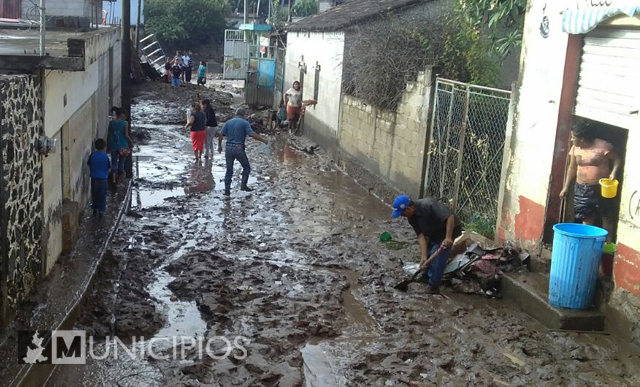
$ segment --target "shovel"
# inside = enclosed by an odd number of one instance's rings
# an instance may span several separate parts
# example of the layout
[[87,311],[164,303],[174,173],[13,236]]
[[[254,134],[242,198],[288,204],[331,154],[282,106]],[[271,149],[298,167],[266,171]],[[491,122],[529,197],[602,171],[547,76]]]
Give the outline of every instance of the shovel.
[[446,248],[442,244],[435,253],[431,255],[422,267],[417,270],[410,279],[404,281],[394,286],[394,288],[403,292],[406,292],[410,283],[414,282],[417,277],[426,270],[427,270],[428,266],[433,260],[439,256],[441,252]]

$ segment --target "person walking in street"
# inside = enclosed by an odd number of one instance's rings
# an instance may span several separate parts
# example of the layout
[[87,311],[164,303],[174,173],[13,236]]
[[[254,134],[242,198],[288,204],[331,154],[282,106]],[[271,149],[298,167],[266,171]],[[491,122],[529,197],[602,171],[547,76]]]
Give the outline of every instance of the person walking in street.
[[183,74],[183,82],[188,83],[190,83],[191,78],[192,64],[192,60],[190,55],[189,52],[185,52],[183,57],[181,58],[182,60]]
[[93,216],[103,216],[106,210],[106,201],[108,189],[108,183],[109,173],[111,165],[107,153],[107,145],[104,139],[99,138],[95,142],[95,146],[96,150],[90,155],[87,164],[90,170]]
[[567,196],[571,184],[575,182],[574,207],[575,221],[587,225],[594,225],[600,217],[602,225],[609,233],[607,237],[607,243],[612,243],[616,212],[616,200],[603,198],[601,194],[601,188],[599,182],[602,178],[616,179],[619,174],[622,164],[622,159],[615,150],[612,144],[596,137],[586,122],[579,122],[572,130],[571,138],[573,145],[569,153],[570,160],[563,188],[559,197],[564,200]]
[[229,196],[235,159],[239,161],[243,168],[242,175],[241,190],[251,192],[252,190],[247,185],[250,172],[251,171],[249,161],[245,151],[245,144],[246,136],[249,136],[268,145],[267,140],[253,131],[250,124],[245,118],[245,113],[244,109],[240,108],[236,110],[236,116],[225,123],[220,133],[218,140],[218,151],[222,153],[222,141],[223,137],[227,137],[225,152],[226,165],[225,186],[224,195]]
[[191,129],[191,137],[195,158],[197,163],[201,163],[202,154],[205,146],[206,138],[206,118],[205,113],[202,112],[202,106],[198,103],[193,103],[190,117],[185,127],[187,129]]
[[[462,229],[460,221],[447,206],[432,198],[425,198],[413,201],[407,195],[400,195],[393,202],[392,218],[405,217],[416,233],[421,252],[420,267],[426,270],[422,277],[428,284],[428,293],[435,294],[439,293],[439,288],[455,238],[462,234]],[[444,250],[425,268],[424,265],[430,256],[439,250],[440,246],[444,246]]]
[[181,59],[175,59],[174,64],[171,69],[172,76],[171,81],[171,86],[174,87],[179,87],[181,82],[180,78],[182,73],[182,70]]
[[300,117],[302,106],[302,95],[300,83],[299,81],[294,81],[292,87],[288,90],[286,92],[284,97],[287,111],[287,116],[288,126],[289,130],[296,130],[298,122]]
[[116,107],[111,108],[115,113],[115,119],[109,123],[107,141],[108,149],[111,155],[111,166],[112,184],[116,187],[121,183],[124,177],[125,160],[131,153],[131,149],[133,146],[133,142],[130,137],[129,123],[127,121],[127,115],[123,108]]
[[202,61],[199,67],[198,72],[197,84],[200,85],[204,86],[206,83],[207,67],[207,63],[204,61]]
[[214,140],[217,134],[217,127],[218,125],[215,111],[211,105],[211,101],[207,99],[202,101],[203,111],[206,117],[206,131],[205,154],[205,158],[209,158],[213,156],[214,148]]

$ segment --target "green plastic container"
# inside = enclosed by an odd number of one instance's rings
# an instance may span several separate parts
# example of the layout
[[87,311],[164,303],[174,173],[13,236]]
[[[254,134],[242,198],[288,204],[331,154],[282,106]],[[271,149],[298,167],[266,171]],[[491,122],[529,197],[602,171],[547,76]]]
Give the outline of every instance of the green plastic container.
[[380,233],[380,241],[383,242],[387,242],[393,240],[392,234],[387,231]]

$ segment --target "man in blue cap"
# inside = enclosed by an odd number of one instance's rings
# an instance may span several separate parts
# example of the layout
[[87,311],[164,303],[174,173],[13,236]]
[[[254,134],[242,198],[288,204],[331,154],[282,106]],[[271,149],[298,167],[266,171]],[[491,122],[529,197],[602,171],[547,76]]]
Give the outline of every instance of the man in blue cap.
[[421,258],[420,267],[422,268],[430,256],[434,253],[443,245],[445,249],[429,265],[428,269],[423,276],[424,280],[428,282],[428,293],[439,293],[439,289],[455,237],[461,236],[462,230],[460,222],[449,208],[433,198],[420,199],[414,202],[407,195],[400,195],[394,200],[392,218],[405,217],[416,232],[421,251]]

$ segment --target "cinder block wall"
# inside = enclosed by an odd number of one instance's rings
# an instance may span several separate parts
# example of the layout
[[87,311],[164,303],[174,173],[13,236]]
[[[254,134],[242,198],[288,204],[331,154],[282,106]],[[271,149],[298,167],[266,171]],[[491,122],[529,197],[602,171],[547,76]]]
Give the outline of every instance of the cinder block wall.
[[43,130],[42,111],[42,89],[38,77],[27,75],[0,76],[0,144],[2,148],[0,194],[0,290],[0,327],[6,323],[8,314],[13,309],[32,292],[42,273],[42,245],[41,241],[43,221],[42,206],[42,159],[37,150],[38,139]]
[[[102,3],[95,0],[46,0],[46,16],[67,16],[91,18],[92,14],[92,10],[96,12],[96,16],[101,14]],[[22,5],[22,10],[23,18],[37,18],[39,14],[36,8],[31,0],[23,0]],[[92,2],[99,3],[98,8],[92,7]],[[37,0],[36,3],[40,3]]]
[[401,102],[396,111],[385,111],[365,103],[361,100],[347,95],[342,97],[341,122],[339,133],[339,147],[371,172],[402,191],[416,198],[420,196],[424,183],[425,147],[428,136],[429,120],[429,108],[431,92],[431,69],[419,74],[416,81],[408,83]]

